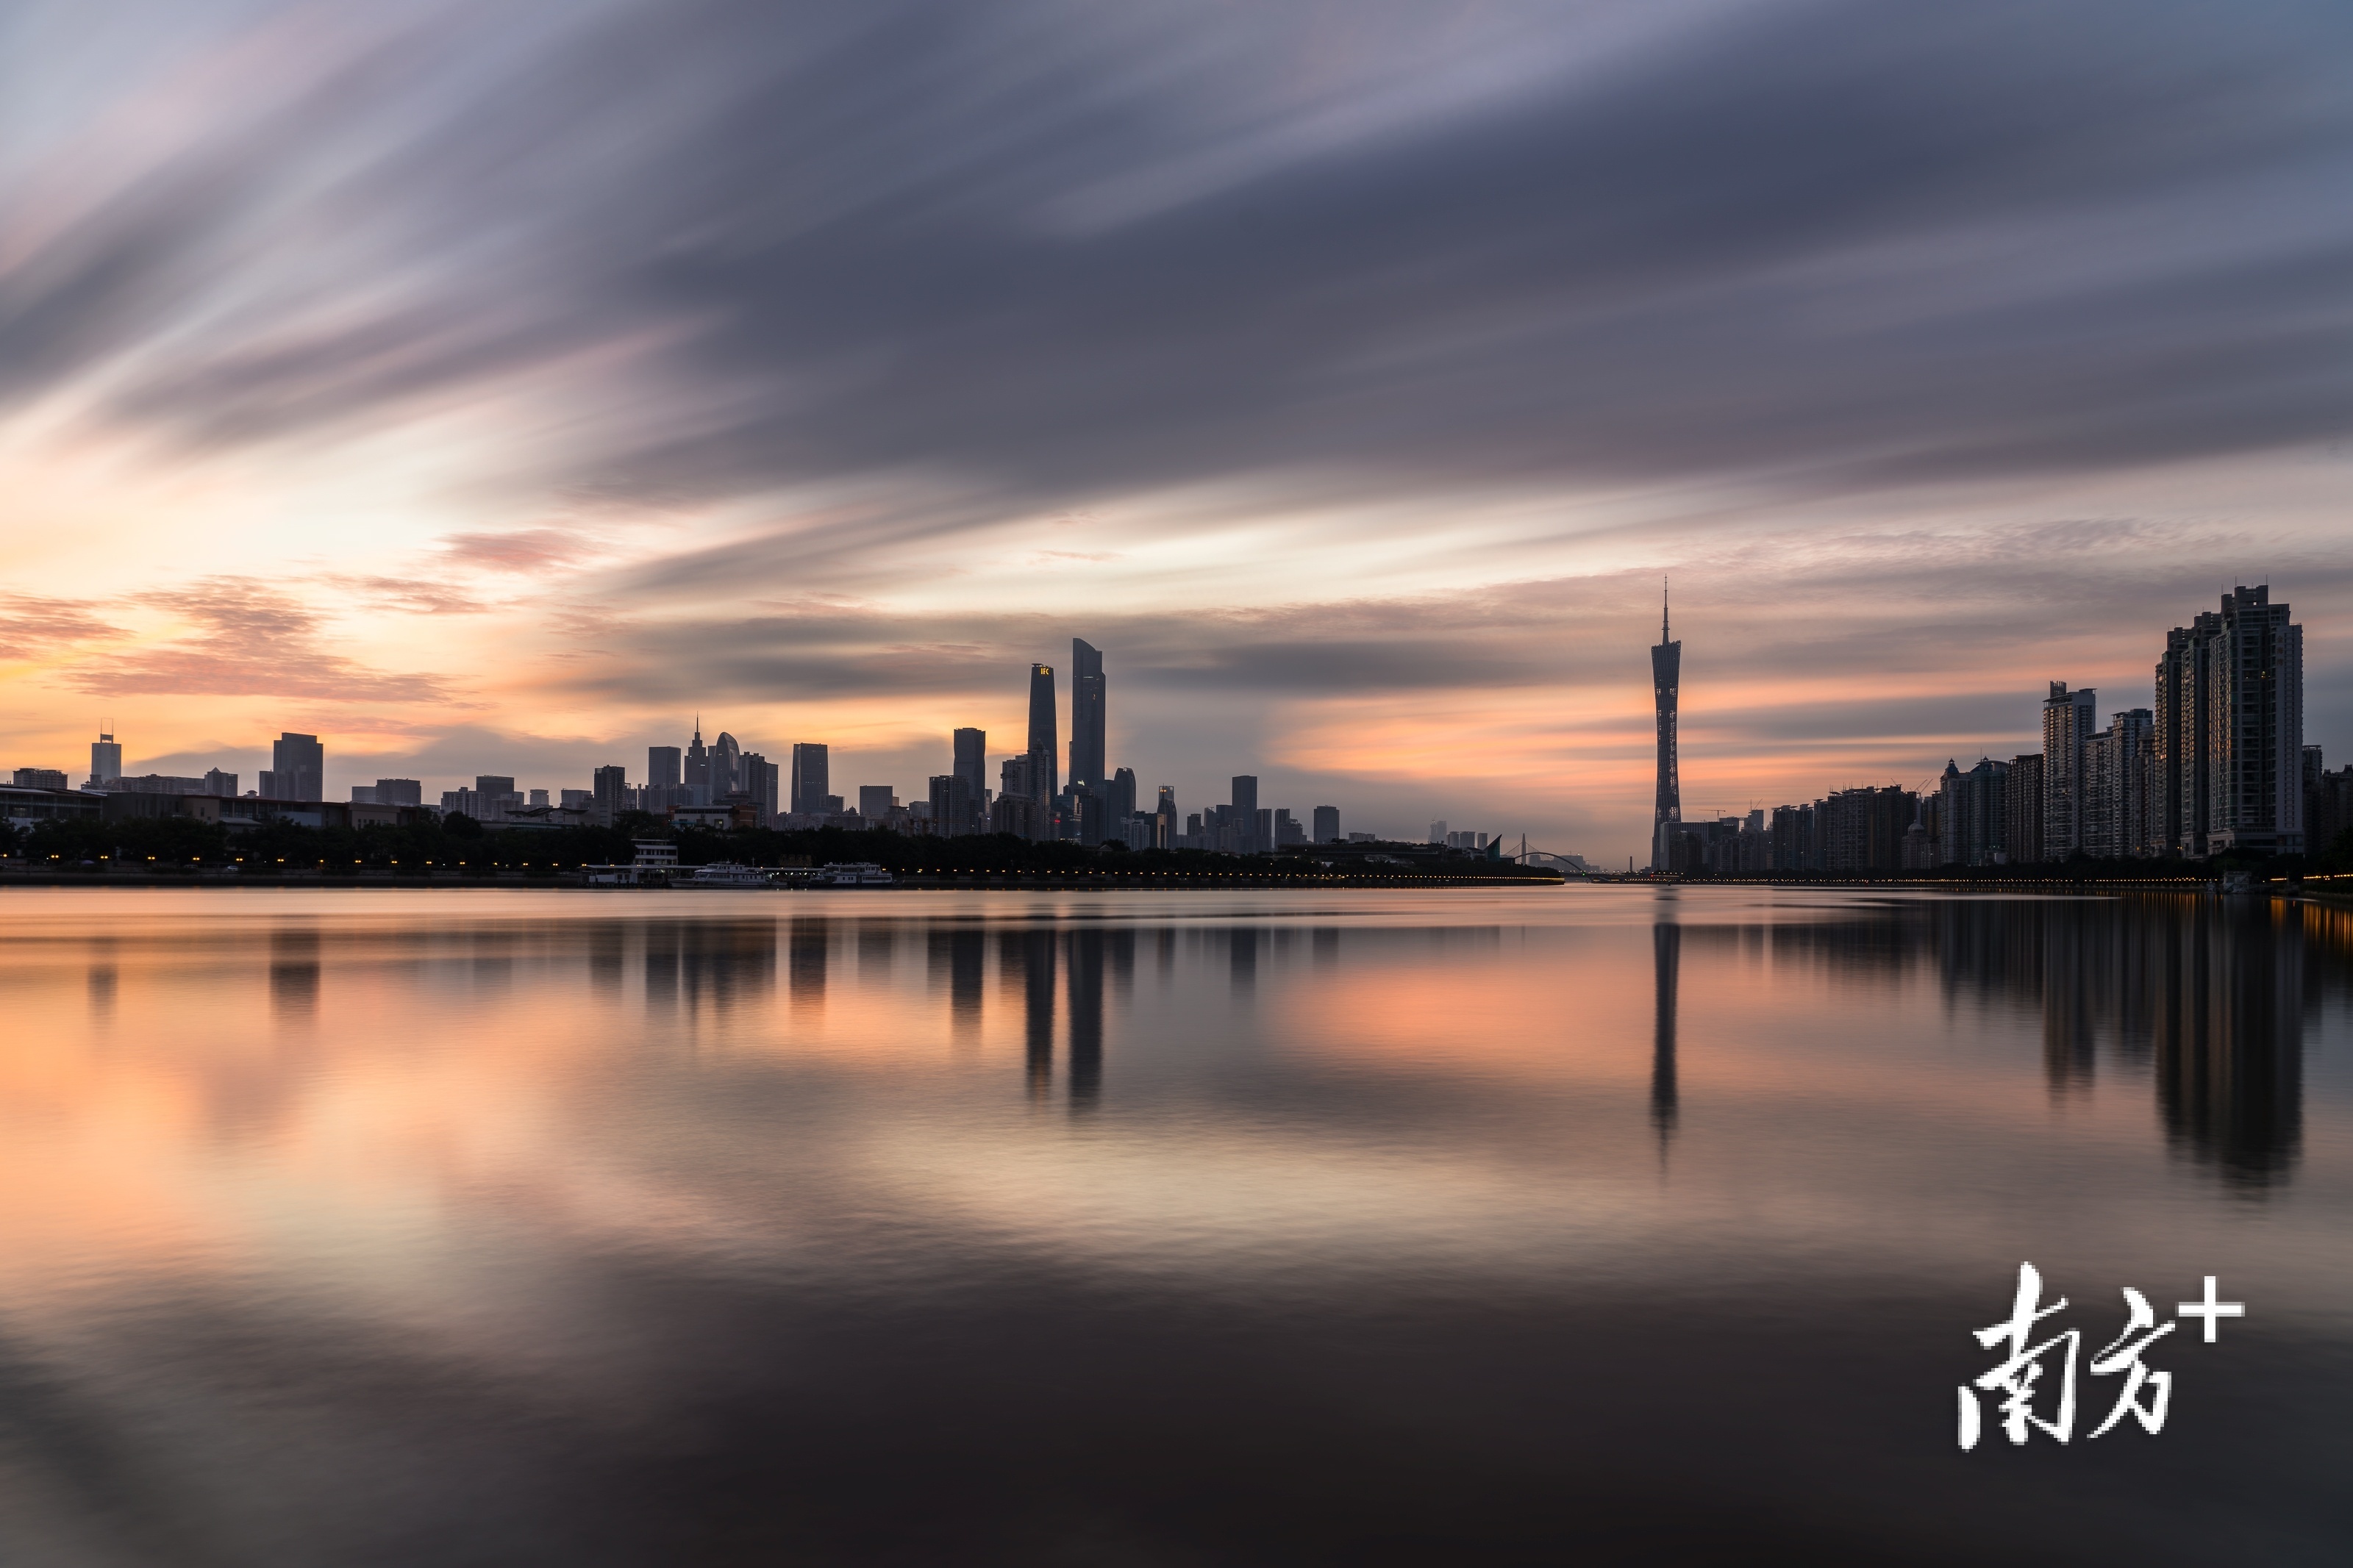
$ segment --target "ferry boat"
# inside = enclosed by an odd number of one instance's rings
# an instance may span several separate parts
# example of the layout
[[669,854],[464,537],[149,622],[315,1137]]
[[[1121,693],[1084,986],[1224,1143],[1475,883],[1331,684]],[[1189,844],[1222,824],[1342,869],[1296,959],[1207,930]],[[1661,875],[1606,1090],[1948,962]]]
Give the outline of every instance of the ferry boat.
[[857,862],[853,863],[829,863],[822,868],[816,879],[819,886],[844,887],[887,886],[892,884],[893,879],[889,871],[876,863]]
[[772,886],[775,879],[774,873],[766,869],[731,862],[717,862],[696,868],[690,879],[691,885],[701,887],[742,888]]

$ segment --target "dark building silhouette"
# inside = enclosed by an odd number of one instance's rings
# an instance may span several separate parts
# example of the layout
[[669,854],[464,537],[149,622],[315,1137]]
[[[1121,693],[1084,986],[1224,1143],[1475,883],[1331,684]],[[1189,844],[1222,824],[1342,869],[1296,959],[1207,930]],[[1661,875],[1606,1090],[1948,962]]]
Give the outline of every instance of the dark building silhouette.
[[1665,598],[1662,591],[1662,642],[1651,649],[1657,729],[1657,748],[1652,869],[1670,870],[1672,831],[1668,825],[1681,821],[1677,742],[1677,716],[1681,643],[1671,639]]
[[323,750],[316,735],[284,732],[273,745],[272,774],[275,793],[266,788],[261,793],[266,796],[284,801],[323,802]]
[[[1031,673],[1026,754],[1029,765],[1027,786],[1030,797],[1039,804],[1041,815],[1050,811],[1052,802],[1059,793],[1057,700],[1054,672],[1050,666],[1034,663]],[[1040,833],[1039,837],[1051,837],[1050,833]]]
[[790,810],[795,813],[824,814],[832,809],[829,787],[829,752],[828,744],[801,742],[793,744],[791,758]]
[[1101,791],[1106,781],[1106,693],[1102,652],[1082,639],[1072,639],[1072,683],[1070,784],[1073,790]]
[[964,781],[968,798],[978,811],[988,797],[988,783],[987,775],[987,735],[984,730],[976,728],[960,728],[952,732],[953,760],[951,773]]

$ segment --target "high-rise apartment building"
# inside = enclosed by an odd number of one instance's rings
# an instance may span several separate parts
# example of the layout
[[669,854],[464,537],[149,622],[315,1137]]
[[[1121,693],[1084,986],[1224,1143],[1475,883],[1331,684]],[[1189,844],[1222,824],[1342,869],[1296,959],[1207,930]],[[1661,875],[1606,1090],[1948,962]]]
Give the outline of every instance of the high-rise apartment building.
[[2155,830],[2164,853],[2200,858],[2207,854],[2205,837],[2211,815],[2208,736],[2202,694],[2207,689],[2206,665],[2222,621],[2218,612],[2201,612],[2188,627],[2172,628],[2155,668],[2152,754]]
[[101,727],[99,739],[91,743],[89,787],[102,788],[120,780],[122,774],[121,744],[116,741],[111,722]]
[[663,789],[675,788],[682,784],[681,748],[667,746],[651,746],[648,751],[647,784]]
[[1936,806],[1936,863],[1977,867],[2002,864],[2006,852],[2010,765],[1983,757],[1965,773],[1949,759],[1942,778]]
[[2020,754],[2010,762],[2004,812],[2004,850],[2009,865],[2035,864],[2044,861],[2044,759],[2041,752]]
[[1052,801],[1060,792],[1058,752],[1057,700],[1054,672],[1051,667],[1041,663],[1033,665],[1030,680],[1027,748],[1029,789],[1042,816],[1050,815]]
[[316,735],[284,732],[273,745],[273,773],[278,799],[299,802],[316,802],[323,800],[323,749]]
[[1339,810],[1335,805],[1319,805],[1313,809],[1313,841],[1317,844],[1342,842]]
[[[423,800],[422,781],[409,779],[378,778],[374,786],[376,804],[393,805],[421,806]],[[235,775],[225,775],[227,779],[227,789],[216,793],[233,795],[235,791]]]
[[2152,754],[2153,714],[2150,709],[2131,709],[2115,712],[2107,728],[2093,737],[2084,749],[2084,818],[2083,848],[2093,857],[2113,858],[2139,857],[2161,852],[2154,847],[2157,813],[2152,807],[2153,784]]
[[1106,695],[1102,652],[1082,639],[1072,639],[1072,694],[1070,783],[1073,788],[1100,791],[1106,782]]
[[858,795],[858,813],[870,824],[879,823],[889,819],[900,807],[893,785],[860,785]]
[[2270,603],[2267,585],[2236,587],[2221,598],[2219,613],[2200,616],[2187,633],[2187,658],[2177,651],[2178,628],[2158,667],[2161,702],[2172,678],[2177,750],[2167,773],[2191,774],[2170,788],[2182,811],[2177,842],[2187,855],[2212,855],[2235,849],[2289,855],[2304,851],[2302,628],[2291,620],[2288,605]]
[[1665,597],[1662,590],[1662,642],[1651,649],[1657,730],[1657,756],[1654,796],[1653,870],[1669,870],[1669,842],[1672,825],[1681,821],[1677,744],[1677,712],[1679,690],[1680,643],[1671,638]]
[[2071,692],[2065,682],[2052,681],[2042,711],[2042,795],[2043,801],[2042,858],[2056,864],[2084,848],[2085,806],[2084,752],[2096,728],[2096,697],[2090,688]]
[[829,809],[829,754],[828,743],[794,743],[791,753],[790,809],[794,814],[824,814]]

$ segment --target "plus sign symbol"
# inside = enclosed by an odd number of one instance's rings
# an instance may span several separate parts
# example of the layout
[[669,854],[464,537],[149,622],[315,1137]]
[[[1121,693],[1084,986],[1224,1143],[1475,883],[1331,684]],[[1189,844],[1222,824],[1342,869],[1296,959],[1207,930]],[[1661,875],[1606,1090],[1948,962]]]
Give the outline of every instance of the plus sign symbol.
[[2203,1323],[2203,1340],[2209,1343],[2216,1343],[2218,1320],[2221,1318],[2243,1318],[2247,1312],[2243,1303],[2218,1301],[2217,1277],[2208,1276],[2204,1278],[2203,1300],[2179,1303],[2178,1316],[2201,1319]]

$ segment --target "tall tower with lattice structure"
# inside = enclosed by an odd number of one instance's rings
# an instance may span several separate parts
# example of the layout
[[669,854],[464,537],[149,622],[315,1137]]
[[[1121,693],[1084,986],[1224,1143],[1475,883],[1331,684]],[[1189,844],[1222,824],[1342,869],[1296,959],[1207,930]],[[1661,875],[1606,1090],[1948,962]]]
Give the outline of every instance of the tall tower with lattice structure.
[[1670,824],[1681,822],[1677,750],[1677,710],[1681,642],[1671,640],[1665,590],[1662,585],[1662,642],[1651,649],[1657,726],[1657,765],[1651,868],[1662,871],[1671,868]]

